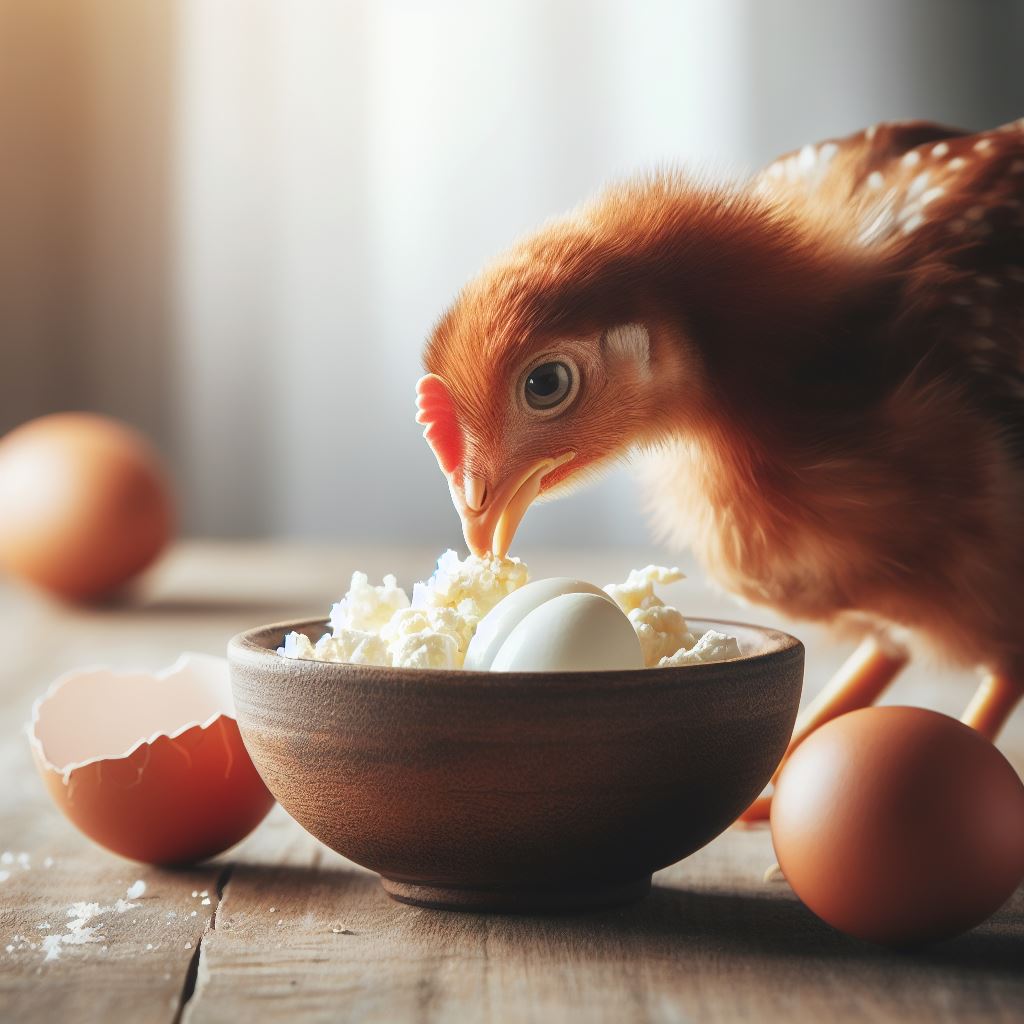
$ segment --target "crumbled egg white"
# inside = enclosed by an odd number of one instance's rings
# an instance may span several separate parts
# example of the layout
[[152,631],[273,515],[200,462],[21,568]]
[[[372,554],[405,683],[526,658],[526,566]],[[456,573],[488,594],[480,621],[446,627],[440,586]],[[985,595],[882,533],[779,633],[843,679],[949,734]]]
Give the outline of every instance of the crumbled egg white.
[[398,586],[395,575],[386,575],[381,586],[375,586],[369,583],[367,575],[357,571],[352,574],[349,590],[343,599],[332,607],[329,621],[336,637],[341,629],[351,629],[367,632],[378,632],[391,618],[396,611],[409,607],[409,598],[404,589]]
[[387,646],[376,632],[346,627],[335,628],[335,635],[326,634],[319,639],[314,650],[314,657],[320,660],[382,666],[391,664]]
[[465,653],[460,651],[456,640],[448,634],[425,630],[404,637],[393,651],[393,666],[405,668],[453,668],[460,667]]
[[682,649],[670,656],[662,658],[658,663],[659,667],[673,667],[692,664],[719,661],[739,657],[741,653],[736,638],[709,629],[690,649]]
[[638,635],[647,667],[658,665],[662,658],[672,655],[681,650],[693,647],[697,641],[683,616],[676,608],[664,604],[642,608],[636,608],[629,612],[628,617]]
[[632,570],[622,584],[609,584],[603,588],[627,615],[639,638],[647,667],[658,666],[662,659],[693,647],[697,641],[681,613],[675,608],[664,604],[654,590],[656,584],[666,584],[682,580],[685,576],[678,568],[649,565],[645,568]]
[[461,561],[451,549],[443,554],[431,579],[414,584],[412,601],[393,575],[385,576],[381,586],[372,585],[364,572],[353,573],[348,594],[332,607],[330,619],[331,631],[314,644],[305,636],[294,632],[287,635],[278,653],[286,657],[406,668],[461,668],[470,641],[481,618],[502,599],[528,581],[528,569],[519,559],[470,556]]
[[283,646],[279,647],[277,653],[285,657],[293,659],[310,660],[316,658],[316,652],[312,643],[306,635],[293,631],[285,635]]
[[676,567],[671,568],[660,566],[649,565],[645,568],[631,570],[627,578],[623,583],[606,585],[603,589],[627,614],[636,609],[663,606],[663,602],[654,592],[655,584],[663,585],[683,580],[684,574]]
[[[332,631],[313,643],[307,636],[292,631],[277,652],[287,658],[406,668],[460,669],[479,621],[500,601],[529,581],[528,567],[518,559],[471,555],[463,560],[451,549],[442,554],[430,579],[414,584],[411,600],[392,574],[385,576],[380,586],[372,585],[364,572],[354,572],[347,595],[332,607],[330,621]],[[662,601],[653,588],[683,579],[680,569],[652,565],[631,571],[625,582],[603,588],[628,617],[636,632],[648,667],[693,664],[740,656],[736,639],[710,630],[698,639],[678,610]]]
[[476,625],[499,601],[528,582],[529,576],[527,567],[519,559],[472,555],[461,561],[454,550],[448,550],[439,558],[435,572],[428,581],[414,584],[412,608],[445,608],[454,610],[475,629]]
[[466,647],[473,634],[473,628],[459,612],[451,608],[443,607],[411,607],[397,612],[381,631],[382,638],[390,644],[411,635],[426,631],[440,632],[452,636],[460,647]]

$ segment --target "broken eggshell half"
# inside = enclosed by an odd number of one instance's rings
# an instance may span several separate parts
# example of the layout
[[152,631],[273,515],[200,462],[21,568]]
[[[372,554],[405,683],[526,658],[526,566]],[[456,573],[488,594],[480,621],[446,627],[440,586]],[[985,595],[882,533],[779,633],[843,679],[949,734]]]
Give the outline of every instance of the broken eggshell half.
[[124,857],[153,864],[171,865],[197,862],[226,850],[250,833],[275,803],[251,762],[236,723],[226,660],[214,656],[186,653],[170,668],[154,673],[94,668],[74,670],[57,679],[34,704],[27,732],[35,763],[53,800],[72,823],[95,842]]

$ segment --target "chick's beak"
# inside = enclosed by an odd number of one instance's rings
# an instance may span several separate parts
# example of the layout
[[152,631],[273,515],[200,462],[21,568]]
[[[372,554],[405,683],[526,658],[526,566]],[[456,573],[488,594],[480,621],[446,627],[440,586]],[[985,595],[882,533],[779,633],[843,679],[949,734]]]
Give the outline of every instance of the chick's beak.
[[567,452],[557,457],[547,458],[525,465],[521,471],[492,487],[479,477],[467,474],[463,482],[463,495],[459,495],[453,485],[452,493],[462,521],[463,533],[470,551],[477,555],[483,555],[489,552],[498,557],[504,557],[528,508],[540,493],[544,477],[573,458],[575,453]]

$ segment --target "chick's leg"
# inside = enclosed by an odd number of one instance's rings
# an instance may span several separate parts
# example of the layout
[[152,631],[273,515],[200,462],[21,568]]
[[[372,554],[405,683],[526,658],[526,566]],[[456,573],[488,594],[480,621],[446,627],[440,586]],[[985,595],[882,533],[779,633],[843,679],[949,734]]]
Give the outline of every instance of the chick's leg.
[[974,729],[993,742],[1014,709],[1024,696],[1024,683],[1004,672],[994,671],[986,675],[967,708],[960,720]]
[[[804,739],[821,726],[845,713],[871,705],[877,700],[907,663],[909,656],[905,649],[886,638],[872,636],[865,639],[818,695],[799,716],[789,746],[772,778],[773,784],[789,756]],[[750,823],[768,819],[772,797],[766,795],[758,798],[740,817],[741,822]]]
[[787,751],[775,772],[776,776],[790,754],[804,739],[821,726],[845,713],[872,705],[885,691],[909,661],[907,650],[887,638],[868,636],[858,647],[824,688],[798,717]]

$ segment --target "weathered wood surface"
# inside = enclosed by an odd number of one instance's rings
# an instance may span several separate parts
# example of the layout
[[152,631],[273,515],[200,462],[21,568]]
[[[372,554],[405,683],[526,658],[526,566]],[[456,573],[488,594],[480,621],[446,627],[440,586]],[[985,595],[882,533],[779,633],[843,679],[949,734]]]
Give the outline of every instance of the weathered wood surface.
[[[102,661],[119,666],[162,667],[184,649],[221,653],[228,635],[245,626],[322,610],[341,592],[352,569],[397,570],[407,583],[431,569],[430,552],[191,544],[178,549],[130,602],[103,609],[63,609],[11,587],[0,587],[0,640],[6,655],[0,673],[0,850],[10,854],[0,872],[0,1020],[36,1022],[301,1020],[404,1021],[879,1021],[1020,1020],[1024,1006],[1024,889],[984,927],[925,952],[898,955],[847,939],[822,924],[800,905],[785,882],[762,881],[772,857],[767,830],[731,830],[699,853],[659,874],[652,897],[636,907],[584,915],[545,918],[457,915],[390,903],[372,875],[322,847],[278,809],[246,842],[209,864],[185,871],[158,870],[125,862],[92,846],[52,809],[32,766],[22,730],[32,700],[55,675],[70,667]],[[530,561],[536,575],[568,573],[606,582],[653,557],[645,552],[536,554]],[[68,908],[81,901],[111,907],[137,878],[148,884],[136,907],[97,914],[95,941],[62,947],[59,957],[47,961],[42,938],[68,923]],[[957,712],[971,694],[971,678],[917,667],[898,686],[890,699]],[[694,613],[745,618],[730,602],[691,581],[677,587],[672,597]],[[814,630],[794,628],[808,642],[809,693],[845,655]],[[1020,771],[1024,766],[1024,725],[1019,714],[1001,744]]]

